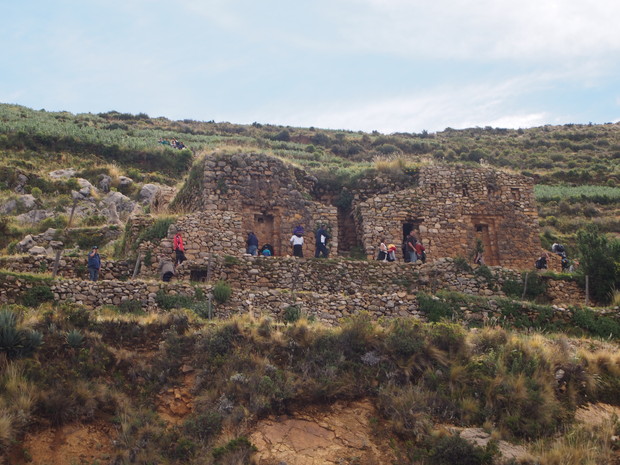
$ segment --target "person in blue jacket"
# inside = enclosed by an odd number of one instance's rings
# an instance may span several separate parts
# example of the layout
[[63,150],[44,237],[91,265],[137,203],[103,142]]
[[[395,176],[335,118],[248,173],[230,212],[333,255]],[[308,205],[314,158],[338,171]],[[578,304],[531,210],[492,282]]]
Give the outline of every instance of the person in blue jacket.
[[98,247],[94,246],[91,251],[88,255],[88,263],[87,265],[91,281],[98,281],[99,272],[101,267],[101,260],[100,256],[98,252]]
[[321,257],[326,258],[328,257],[329,251],[326,246],[326,243],[330,236],[327,232],[324,225],[320,225],[318,229],[316,230],[315,235],[315,258]]
[[256,256],[257,254],[258,246],[259,244],[257,236],[255,235],[253,231],[249,231],[246,243],[247,248],[246,249],[246,250],[249,255]]

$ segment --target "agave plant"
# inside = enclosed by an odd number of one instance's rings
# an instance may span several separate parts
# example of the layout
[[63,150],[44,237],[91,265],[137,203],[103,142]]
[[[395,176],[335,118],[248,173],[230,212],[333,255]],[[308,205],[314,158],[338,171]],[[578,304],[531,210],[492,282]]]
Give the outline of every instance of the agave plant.
[[66,341],[69,346],[74,349],[78,348],[82,345],[84,341],[84,337],[80,331],[76,329],[74,329],[67,333],[66,337]]
[[43,342],[43,338],[40,332],[27,329],[18,328],[18,317],[16,313],[9,309],[2,309],[0,312],[0,352],[5,352],[9,359],[27,356],[33,353]]

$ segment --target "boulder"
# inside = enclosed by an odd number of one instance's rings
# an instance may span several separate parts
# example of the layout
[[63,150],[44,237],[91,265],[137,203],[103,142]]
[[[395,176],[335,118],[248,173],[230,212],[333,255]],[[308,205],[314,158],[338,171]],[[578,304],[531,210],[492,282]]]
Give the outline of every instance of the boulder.
[[0,206],[0,214],[4,215],[13,213],[13,212],[17,210],[18,206],[17,201],[16,199],[9,199],[8,201],[1,205]]
[[54,216],[54,213],[46,210],[41,210],[35,209],[37,210],[32,210],[26,213],[16,216],[17,221],[21,223],[28,223],[35,224],[40,222],[47,218]]
[[109,176],[104,174],[100,174],[102,175],[99,175],[99,187],[102,192],[107,193],[110,191],[111,184],[112,178]]
[[50,172],[49,175],[52,179],[58,180],[62,179],[66,179],[70,178],[74,176],[76,172],[76,170],[72,168],[68,168],[66,169],[61,169]]
[[141,204],[148,205],[153,201],[160,190],[160,187],[154,184],[148,184],[144,185],[140,191],[139,196],[139,200]]
[[36,243],[32,237],[31,235],[27,235],[16,246],[16,250],[19,252],[25,252],[36,245]]
[[119,188],[123,188],[131,186],[133,183],[134,182],[133,179],[125,176],[119,176],[118,178],[119,184]]
[[119,217],[124,218],[128,217],[133,211],[136,206],[136,202],[133,201],[126,196],[119,192],[111,192],[106,195],[106,197],[101,201],[109,208],[111,204],[114,204]]
[[29,249],[28,252],[29,253],[33,255],[46,255],[47,253],[46,249],[44,247],[38,246],[34,246]]
[[17,176],[17,181],[14,190],[17,193],[25,193],[24,188],[24,187],[30,179],[25,175],[21,173]]

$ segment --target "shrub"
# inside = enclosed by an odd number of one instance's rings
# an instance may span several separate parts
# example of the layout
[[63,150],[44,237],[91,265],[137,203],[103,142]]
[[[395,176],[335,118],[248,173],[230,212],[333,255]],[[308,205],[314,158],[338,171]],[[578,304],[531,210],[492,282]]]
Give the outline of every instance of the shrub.
[[425,332],[421,323],[412,319],[395,319],[390,326],[385,339],[385,343],[388,351],[397,356],[406,358],[420,351],[425,344]]
[[216,464],[243,464],[250,463],[249,459],[253,453],[257,451],[257,449],[247,438],[242,436],[229,441],[226,445],[214,448],[212,454]]
[[421,293],[419,293],[417,297],[419,308],[422,311],[426,314],[429,321],[433,322],[437,322],[444,318],[451,318],[453,314],[453,309],[448,303],[428,295]]
[[159,290],[156,295],[155,301],[159,307],[163,309],[168,310],[176,308],[189,308],[193,303],[193,299],[187,296],[179,295],[172,295],[166,294],[163,290]]
[[143,313],[142,309],[142,305],[140,301],[131,299],[128,299],[121,302],[118,306],[119,311],[122,313],[126,313],[135,314]]
[[214,286],[212,291],[215,299],[218,303],[222,304],[228,301],[232,293],[232,289],[230,285],[226,281],[220,280]]
[[191,436],[203,442],[206,442],[217,436],[221,432],[222,426],[222,415],[214,410],[207,410],[207,411],[193,414],[184,422],[183,427],[184,431]]
[[18,328],[18,317],[16,313],[9,309],[2,309],[0,312],[0,352],[4,352],[9,359],[24,357],[33,353],[42,343],[42,336],[39,332],[27,329]]
[[604,338],[620,338],[620,323],[612,318],[602,315],[595,314],[592,310],[586,308],[584,309],[575,309],[573,316],[573,322],[579,327],[586,330],[595,335]]
[[471,272],[472,268],[465,258],[461,257],[456,257],[455,256],[454,261],[455,266],[458,271]]
[[299,306],[295,305],[290,305],[284,309],[283,316],[284,321],[287,323],[293,323],[297,321],[301,318],[301,309]]
[[174,222],[174,218],[166,217],[168,218],[160,218],[155,221],[152,225],[140,233],[136,241],[136,246],[143,242],[152,241],[156,241],[162,239],[167,236],[169,228]]
[[80,331],[76,329],[74,329],[67,333],[66,338],[65,338],[67,343],[71,348],[76,349],[80,347],[83,343],[84,341],[84,337]]
[[609,240],[605,235],[601,233],[596,225],[590,225],[584,230],[580,230],[577,235],[577,241],[581,258],[581,264],[579,269],[582,274],[589,276],[590,284],[590,291],[594,299],[598,302],[605,303],[609,302],[610,296],[610,291],[615,287],[620,289],[620,267],[617,266],[620,261],[620,241],[613,239]]
[[51,301],[54,299],[54,295],[49,286],[40,285],[38,286],[34,286],[26,291],[22,296],[22,302],[25,306],[32,307],[36,307],[45,302]]
[[449,435],[440,437],[431,442],[428,453],[428,463],[432,465],[450,465],[454,464],[465,465],[489,465],[493,463],[493,458],[498,452],[497,444],[493,442],[489,442],[485,448],[479,447],[472,444],[458,435]]

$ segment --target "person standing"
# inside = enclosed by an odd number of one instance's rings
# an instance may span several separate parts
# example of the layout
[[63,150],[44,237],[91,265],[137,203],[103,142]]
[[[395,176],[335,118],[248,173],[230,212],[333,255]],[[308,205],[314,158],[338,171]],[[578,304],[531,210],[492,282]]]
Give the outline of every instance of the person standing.
[[331,237],[325,229],[325,225],[321,224],[315,234],[316,241],[315,246],[315,258],[321,257],[326,258],[328,257],[329,251],[326,246],[326,242]]
[[183,239],[181,234],[182,230],[179,229],[175,235],[173,241],[173,249],[176,255],[175,267],[183,263],[186,259],[184,252],[185,252],[185,248]]
[[417,242],[417,241],[414,235],[410,233],[406,238],[405,242],[407,254],[408,256],[408,260],[411,264],[416,262],[418,257],[417,256],[415,247]]
[[252,230],[248,234],[246,242],[246,250],[247,254],[254,256],[258,255],[257,254],[259,242],[257,237]]
[[293,256],[303,258],[303,245],[304,239],[302,234],[293,234],[290,240],[291,245],[292,243],[293,249]]
[[98,252],[98,246],[93,246],[92,250],[88,255],[88,260],[87,267],[89,272],[89,276],[91,281],[98,281],[99,272],[101,267],[101,260],[100,256]]

